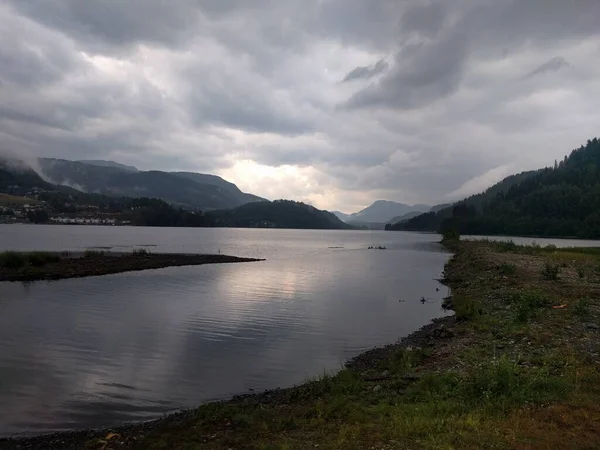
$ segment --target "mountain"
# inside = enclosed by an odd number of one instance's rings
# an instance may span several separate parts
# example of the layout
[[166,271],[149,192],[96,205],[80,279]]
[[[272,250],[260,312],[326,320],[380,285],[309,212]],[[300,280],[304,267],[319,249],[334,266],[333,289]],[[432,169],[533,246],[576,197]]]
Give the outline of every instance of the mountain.
[[54,183],[72,187],[85,192],[99,193],[111,196],[140,197],[158,198],[170,203],[187,208],[208,210],[230,208],[242,205],[248,202],[262,200],[258,197],[243,193],[233,184],[213,175],[208,175],[188,173],[171,173],[159,171],[134,171],[110,164],[99,165],[67,160],[42,158],[39,161],[43,174]]
[[463,234],[476,234],[595,238],[600,238],[600,140],[594,138],[578,149],[574,150],[559,163],[555,162],[553,167],[518,174],[508,178],[481,194],[469,198],[432,216],[422,215],[408,221],[404,228],[427,229],[435,228],[436,231],[456,230]]
[[391,201],[379,200],[376,201],[370,206],[356,213],[350,215],[347,221],[386,223],[391,217],[402,216],[413,211],[425,212],[429,210],[431,206],[418,204],[413,206]]
[[452,206],[452,204],[450,203],[443,203],[445,204],[441,204],[433,206],[433,207],[428,211],[431,212],[437,213],[437,212]]
[[331,211],[331,213],[335,215],[339,219],[344,222],[345,222],[349,219],[350,215],[339,211]]
[[138,169],[135,167],[122,164],[113,161],[99,160],[81,160],[77,161],[86,164],[101,167],[107,167],[120,169],[129,172],[138,172]]
[[235,184],[231,183],[216,175],[196,173],[192,172],[169,172],[180,177],[197,182],[198,183],[212,185],[218,187],[232,196],[236,198],[240,205],[251,202],[265,201],[266,199],[250,194],[242,192]]
[[380,222],[368,222],[353,220],[348,220],[347,224],[352,226],[353,227],[358,229],[369,230],[384,230],[385,228],[386,223]]
[[421,211],[411,211],[401,216],[397,216],[387,221],[386,220],[386,224],[394,224],[399,222],[406,221],[422,214],[424,213]]
[[432,207],[430,211],[389,227],[388,229],[395,230],[418,231],[438,231],[443,221],[453,215],[453,209],[455,205],[462,204],[481,212],[482,208],[496,196],[507,191],[512,187],[529,178],[536,174],[538,171],[535,170],[531,171],[527,171],[514,175],[509,176],[489,188],[485,191],[481,193],[473,195],[453,205],[443,204]]
[[39,175],[29,168],[21,167],[17,167],[4,161],[0,161],[0,192],[15,195],[21,195],[35,188],[44,189],[52,188],[52,185],[43,180]]
[[318,229],[349,229],[354,228],[340,220],[331,212],[319,210],[303,203],[286,200],[278,200],[271,202],[266,201],[249,203],[229,210],[214,211],[207,213],[207,217],[217,226],[234,227],[273,228]]

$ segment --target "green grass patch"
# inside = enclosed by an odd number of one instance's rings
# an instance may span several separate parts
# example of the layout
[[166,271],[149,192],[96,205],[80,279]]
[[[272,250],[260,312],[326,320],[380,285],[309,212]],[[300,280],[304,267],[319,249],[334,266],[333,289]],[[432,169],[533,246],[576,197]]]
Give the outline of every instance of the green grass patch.
[[95,258],[102,257],[105,255],[104,251],[98,250],[87,249],[86,251],[85,249],[84,256],[86,258]]
[[540,313],[543,310],[550,306],[551,302],[545,294],[535,290],[526,290],[513,295],[510,301],[513,304],[516,314],[515,318],[517,322],[525,323],[537,317]]
[[584,319],[590,316],[590,309],[591,303],[589,299],[587,298],[581,298],[575,304],[573,308],[573,313],[577,316],[582,319]]
[[58,254],[54,253],[46,252],[41,252],[37,251],[35,252],[31,252],[27,254],[27,259],[30,265],[34,267],[41,267],[47,264],[51,263],[55,263],[61,260],[61,258]]
[[29,252],[24,252],[6,251],[1,253],[0,254],[0,267],[8,269],[26,269],[29,267],[39,268],[51,263],[57,262],[61,260],[61,256],[55,253],[37,251]]
[[455,312],[457,318],[461,320],[473,320],[479,317],[482,313],[482,309],[481,302],[470,296],[458,295],[452,296],[452,307]]
[[508,276],[513,275],[515,274],[517,269],[515,265],[513,264],[508,264],[504,263],[499,266],[499,271],[501,275]]
[[7,251],[0,253],[0,267],[11,269],[17,269],[23,267],[27,263],[27,259],[25,254],[13,251]]

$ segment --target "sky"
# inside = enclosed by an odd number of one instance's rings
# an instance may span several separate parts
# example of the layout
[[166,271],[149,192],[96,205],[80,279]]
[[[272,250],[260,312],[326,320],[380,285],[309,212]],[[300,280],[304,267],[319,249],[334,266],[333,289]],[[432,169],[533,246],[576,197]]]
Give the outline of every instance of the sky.
[[287,198],[308,202],[319,208],[354,212],[379,199],[436,205],[479,192],[513,172],[547,166],[600,133],[600,0],[459,0],[449,1],[355,0],[4,0],[0,7],[0,151],[27,158],[110,159],[142,169],[183,170],[219,174],[244,190],[270,199]]

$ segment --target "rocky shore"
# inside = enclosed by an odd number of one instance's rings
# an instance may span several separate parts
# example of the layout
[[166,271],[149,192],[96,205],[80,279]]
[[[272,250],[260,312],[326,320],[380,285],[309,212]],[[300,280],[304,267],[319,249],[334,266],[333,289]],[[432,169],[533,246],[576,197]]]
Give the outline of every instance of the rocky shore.
[[34,265],[26,263],[18,267],[10,267],[0,266],[0,281],[21,281],[54,280],[92,276],[98,276],[133,271],[179,266],[250,262],[262,261],[260,259],[244,258],[222,255],[182,254],[142,253],[126,253],[118,254],[104,253],[99,251],[78,255],[65,255],[36,252],[16,254],[21,255],[26,260],[32,255],[38,255],[40,263]]

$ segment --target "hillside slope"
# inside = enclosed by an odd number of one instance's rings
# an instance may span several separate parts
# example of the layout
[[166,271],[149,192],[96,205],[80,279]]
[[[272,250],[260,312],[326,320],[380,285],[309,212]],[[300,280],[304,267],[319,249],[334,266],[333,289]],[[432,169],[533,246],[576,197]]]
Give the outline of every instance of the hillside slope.
[[492,234],[563,237],[600,238],[600,140],[594,138],[552,167],[516,175],[503,181],[504,186],[495,186],[479,196],[475,196],[455,205],[450,209],[443,210],[434,215],[422,215],[398,226],[399,229],[438,230],[456,230],[463,234]]
[[346,221],[361,222],[387,223],[391,217],[402,216],[410,212],[416,211],[425,212],[429,210],[431,206],[425,205],[409,205],[392,201],[378,200],[368,207],[360,211],[349,216]]
[[134,171],[110,164],[101,165],[58,159],[42,158],[40,162],[43,173],[56,184],[70,186],[82,191],[97,193],[113,196],[142,197],[158,198],[176,205],[197,209],[219,209],[236,207],[251,201],[263,200],[252,195],[243,193],[233,184],[213,175],[186,173],[172,173],[160,171]]
[[230,210],[214,211],[206,214],[216,226],[235,227],[270,228],[324,229],[351,229],[351,226],[341,221],[331,212],[319,210],[303,203],[286,200],[278,200],[271,202],[255,202],[246,204]]

